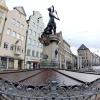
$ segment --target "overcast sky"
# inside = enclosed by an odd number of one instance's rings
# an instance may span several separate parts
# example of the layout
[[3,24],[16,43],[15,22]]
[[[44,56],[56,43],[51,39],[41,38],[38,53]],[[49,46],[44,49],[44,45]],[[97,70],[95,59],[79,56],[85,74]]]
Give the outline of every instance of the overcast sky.
[[71,45],[73,50],[77,49],[81,44],[85,44],[88,48],[91,48],[92,52],[96,52],[96,53],[100,54],[100,35],[100,0],[6,0],[6,3],[10,10],[11,9],[15,6],[23,6],[26,12],[28,19],[28,16],[32,14],[33,10],[41,11],[39,12],[42,14],[45,25],[47,24],[48,20],[48,13],[47,8],[51,6],[52,5],[54,5],[56,10],[57,10],[60,21],[56,21],[57,23],[57,32],[62,31],[64,39]]

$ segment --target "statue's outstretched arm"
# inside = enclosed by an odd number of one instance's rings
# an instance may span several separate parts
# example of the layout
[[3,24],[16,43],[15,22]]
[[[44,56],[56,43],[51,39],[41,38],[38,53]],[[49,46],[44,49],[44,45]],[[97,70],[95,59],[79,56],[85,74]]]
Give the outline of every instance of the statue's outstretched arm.
[[60,20],[59,18],[55,17],[55,19]]
[[55,19],[60,20],[60,19],[56,17],[52,14],[51,14]]
[[54,13],[54,6],[52,4],[53,11]]
[[54,16],[55,19],[60,20],[60,19]]

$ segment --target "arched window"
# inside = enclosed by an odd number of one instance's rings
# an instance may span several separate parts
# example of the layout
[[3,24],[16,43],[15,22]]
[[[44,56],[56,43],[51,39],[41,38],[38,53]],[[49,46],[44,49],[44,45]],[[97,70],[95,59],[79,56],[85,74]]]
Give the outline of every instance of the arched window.
[[33,58],[35,55],[35,51],[33,49],[32,54]]

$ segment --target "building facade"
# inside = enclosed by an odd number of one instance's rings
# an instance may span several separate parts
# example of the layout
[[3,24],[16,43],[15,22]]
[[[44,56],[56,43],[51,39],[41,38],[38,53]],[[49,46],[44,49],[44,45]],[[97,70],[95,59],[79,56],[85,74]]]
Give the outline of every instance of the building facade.
[[72,65],[71,69],[74,70],[78,69],[77,62],[77,56],[72,53],[71,55],[72,57],[72,62],[71,60]]
[[39,11],[33,11],[33,15],[30,16],[28,22],[27,20],[28,26],[27,36],[26,49],[26,58],[25,56],[26,69],[29,69],[38,68],[39,66],[40,61],[42,56],[43,46],[39,41],[39,39],[38,39],[41,35],[44,30],[44,26],[43,19]]
[[97,54],[93,53],[92,54],[92,66],[100,66],[100,58]]
[[5,1],[3,0],[1,1],[0,2],[0,46],[1,44],[2,36],[5,24],[6,20],[7,13],[8,11],[8,7],[6,5]]
[[82,66],[81,65],[82,68],[89,67],[91,66],[92,62],[92,56],[90,50],[83,44],[82,44],[77,51],[78,51],[78,54],[79,62],[81,62]]
[[59,38],[60,40],[58,44],[58,56],[59,68],[65,68],[65,58],[64,45],[62,34],[62,32],[60,32],[56,34],[59,34]]
[[77,51],[78,51],[78,68],[81,69],[79,68],[84,68],[94,66],[99,66],[100,64],[100,58],[97,54],[93,53],[88,49],[90,48],[88,48],[83,44],[82,44]]
[[63,39],[64,44],[64,48],[65,56],[65,68],[69,70],[72,70],[77,69],[77,56],[73,54],[70,48],[70,45],[64,40]]
[[71,65],[72,67],[71,62],[72,61],[71,52],[70,46],[64,39],[63,41],[64,45],[64,49],[65,55],[64,54],[65,58],[65,68],[67,69],[71,69]]
[[26,18],[26,14],[23,7],[17,7],[13,8],[13,10],[9,11],[8,12],[6,18],[5,24],[3,29],[1,41],[0,52],[0,63],[1,61],[0,67],[4,69],[24,69],[24,65],[25,51],[25,47],[26,33],[27,27]]
[[71,52],[70,45],[63,39],[62,35],[61,31],[60,33],[56,33],[60,35],[60,42],[58,44],[58,56],[59,68],[64,69],[70,69],[68,70],[77,69],[75,67],[77,63],[77,57]]

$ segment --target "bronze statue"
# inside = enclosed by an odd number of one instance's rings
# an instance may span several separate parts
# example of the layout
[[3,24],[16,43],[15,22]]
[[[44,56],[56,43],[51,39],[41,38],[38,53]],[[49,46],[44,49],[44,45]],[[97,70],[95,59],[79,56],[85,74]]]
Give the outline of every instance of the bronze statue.
[[54,19],[61,20],[59,18],[54,16],[54,11],[56,14],[57,16],[57,12],[55,12],[54,8],[54,6],[51,6],[49,9],[48,7],[49,15],[50,18],[46,28],[44,30],[43,34],[52,34],[52,33],[56,34],[56,24]]

